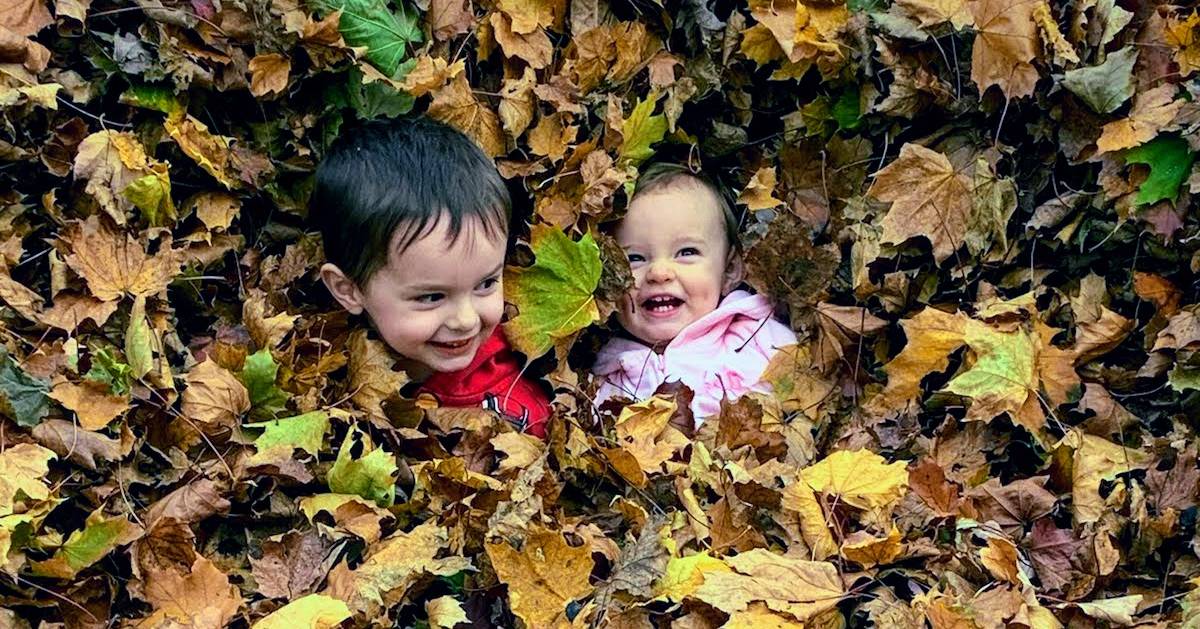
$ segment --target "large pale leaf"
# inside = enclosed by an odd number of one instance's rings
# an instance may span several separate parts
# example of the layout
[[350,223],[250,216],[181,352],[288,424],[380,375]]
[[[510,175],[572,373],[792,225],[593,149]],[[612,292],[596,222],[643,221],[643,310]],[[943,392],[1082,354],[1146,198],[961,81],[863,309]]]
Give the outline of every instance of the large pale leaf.
[[511,344],[532,359],[545,354],[557,340],[564,339],[599,319],[599,312],[593,294],[599,283],[602,269],[599,248],[590,235],[585,235],[578,241],[573,241],[559,230],[546,224],[533,227],[531,245],[536,258],[532,267],[506,267],[504,280],[506,300],[517,306],[518,315],[504,325],[504,330]]

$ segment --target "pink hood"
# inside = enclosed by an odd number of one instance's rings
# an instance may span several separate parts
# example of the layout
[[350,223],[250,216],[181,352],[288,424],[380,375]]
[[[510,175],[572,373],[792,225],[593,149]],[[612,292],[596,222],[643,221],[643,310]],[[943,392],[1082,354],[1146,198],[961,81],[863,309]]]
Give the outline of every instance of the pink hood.
[[719,413],[721,398],[735,399],[748,391],[770,392],[770,386],[758,381],[777,348],[796,343],[796,336],[792,330],[773,318],[773,306],[766,297],[735,290],[724,298],[716,309],[684,328],[660,354],[640,342],[624,338],[613,338],[600,350],[592,372],[603,380],[595,398],[597,405],[614,396],[628,397],[637,400],[647,399],[665,381],[680,381],[695,392],[692,408],[698,424],[705,418]]

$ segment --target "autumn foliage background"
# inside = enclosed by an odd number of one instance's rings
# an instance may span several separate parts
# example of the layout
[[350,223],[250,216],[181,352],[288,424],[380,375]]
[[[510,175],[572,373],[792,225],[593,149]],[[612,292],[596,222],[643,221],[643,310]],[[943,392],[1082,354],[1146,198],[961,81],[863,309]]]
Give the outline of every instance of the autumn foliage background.
[[[89,627],[576,626],[651,627],[975,627],[1198,626],[1196,516],[1200,340],[1196,290],[1200,228],[1190,196],[1199,186],[1200,13],[1152,0],[753,0],[747,4],[704,0],[224,0],[2,0],[0,7],[0,367],[0,625]],[[407,380],[384,347],[336,309],[314,276],[321,245],[303,219],[313,166],[338,132],[362,119],[422,112],[460,127],[498,160],[520,214],[506,285],[512,339],[556,389],[558,415],[547,444],[516,433],[482,411],[438,409],[396,393]],[[629,270],[597,226],[618,212],[639,166],[652,157],[687,163],[717,176],[738,196],[752,287],[776,297],[802,342],[781,352],[766,374],[776,392],[729,404],[693,437],[674,428],[686,390],[596,417],[585,370]]]

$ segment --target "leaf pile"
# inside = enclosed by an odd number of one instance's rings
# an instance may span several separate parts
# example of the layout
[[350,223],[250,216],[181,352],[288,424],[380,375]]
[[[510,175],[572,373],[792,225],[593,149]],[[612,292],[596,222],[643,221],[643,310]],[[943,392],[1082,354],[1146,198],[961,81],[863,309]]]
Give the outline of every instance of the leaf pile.
[[[1200,415],[1200,228],[1192,195],[1200,190],[1200,12],[1160,1],[1095,0],[213,0],[9,0],[0,7],[0,466],[0,616],[5,626],[259,627],[412,626],[814,627],[1197,626],[1197,419]],[[360,119],[422,112],[461,128],[492,156],[517,193],[519,247],[507,272],[508,334],[556,390],[556,414],[546,443],[519,434],[483,410],[441,408],[400,395],[408,378],[385,347],[335,307],[313,274],[323,255],[303,216],[313,168],[334,137]],[[629,274],[600,225],[618,216],[637,170],[651,157],[691,164],[733,189],[743,221],[749,284],[779,300],[802,341],[780,351],[765,375],[775,392],[728,403],[694,435],[684,434],[688,391],[672,389],[644,402],[593,412],[586,367]]]

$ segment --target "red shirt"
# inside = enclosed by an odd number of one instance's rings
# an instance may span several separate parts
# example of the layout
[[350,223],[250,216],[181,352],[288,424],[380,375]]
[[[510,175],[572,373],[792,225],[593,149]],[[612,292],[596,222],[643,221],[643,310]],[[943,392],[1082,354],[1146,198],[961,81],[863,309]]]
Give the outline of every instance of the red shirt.
[[471,363],[464,369],[452,372],[438,372],[429,377],[418,390],[434,395],[442,406],[455,407],[483,406],[496,411],[525,432],[544,439],[546,434],[546,423],[552,411],[549,399],[541,388],[533,382],[520,376],[521,365],[498,326],[491,336],[483,343]]

